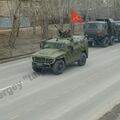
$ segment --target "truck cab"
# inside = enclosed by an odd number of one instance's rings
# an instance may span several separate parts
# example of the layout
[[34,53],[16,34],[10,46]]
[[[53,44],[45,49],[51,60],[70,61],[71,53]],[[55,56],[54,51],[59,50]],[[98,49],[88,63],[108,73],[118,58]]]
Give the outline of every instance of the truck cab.
[[94,45],[92,44],[96,45],[99,45],[105,47],[110,46],[108,45],[113,45],[114,43],[115,34],[114,25],[115,27],[113,20],[111,19],[96,19],[96,21],[92,21],[85,23],[84,28],[84,33],[86,37],[87,35],[89,45]]

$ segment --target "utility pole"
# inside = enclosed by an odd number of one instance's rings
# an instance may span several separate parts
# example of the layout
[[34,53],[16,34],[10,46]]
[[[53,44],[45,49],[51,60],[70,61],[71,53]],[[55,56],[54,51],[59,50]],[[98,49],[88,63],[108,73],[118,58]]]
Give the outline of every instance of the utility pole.
[[109,18],[110,14],[109,13],[110,9],[109,8],[109,0],[107,0],[107,18]]
[[89,17],[89,11],[91,10],[90,6],[91,0],[88,0],[87,4],[88,8],[87,6],[87,11],[85,21],[88,21]]

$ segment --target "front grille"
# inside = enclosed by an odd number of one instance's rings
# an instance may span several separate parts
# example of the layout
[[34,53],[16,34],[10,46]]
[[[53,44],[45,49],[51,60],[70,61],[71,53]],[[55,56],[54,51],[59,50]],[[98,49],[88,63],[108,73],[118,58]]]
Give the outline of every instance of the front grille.
[[34,62],[43,63],[52,63],[54,61],[51,59],[45,58],[35,57],[34,60]]

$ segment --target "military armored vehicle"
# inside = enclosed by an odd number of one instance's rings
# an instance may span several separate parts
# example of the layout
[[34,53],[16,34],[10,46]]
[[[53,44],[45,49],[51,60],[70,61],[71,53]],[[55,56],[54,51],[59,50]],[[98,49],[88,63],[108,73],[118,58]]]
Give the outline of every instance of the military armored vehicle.
[[113,45],[115,41],[115,39],[119,36],[118,33],[119,33],[117,29],[116,28],[117,25],[118,27],[117,22],[115,26],[115,21],[112,19],[97,19],[96,21],[92,21],[85,23],[84,28],[84,32],[85,36],[87,36],[88,41],[89,45],[99,45],[105,47],[110,46],[108,45]]
[[116,35],[116,41],[119,42],[120,42],[120,21],[115,21],[115,32],[116,30],[115,35],[116,33],[115,37]]
[[84,37],[78,36],[76,36],[70,37],[69,33],[68,35],[64,33],[64,35],[62,34],[58,37],[60,38],[56,38],[44,41],[41,42],[40,47],[41,48],[40,51],[39,51],[32,56],[32,67],[35,72],[39,72],[44,69],[52,69],[53,73],[56,74],[62,74],[66,67],[67,66],[75,62],[77,62],[78,66],[82,66],[86,64],[86,60],[88,57],[88,46],[87,39],[83,36]]

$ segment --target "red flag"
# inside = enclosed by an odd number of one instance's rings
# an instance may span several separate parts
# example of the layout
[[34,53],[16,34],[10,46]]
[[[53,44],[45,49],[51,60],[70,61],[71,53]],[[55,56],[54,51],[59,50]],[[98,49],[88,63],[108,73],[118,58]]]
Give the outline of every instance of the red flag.
[[71,22],[76,23],[76,22],[83,23],[84,21],[82,17],[78,15],[78,14],[74,9],[71,13]]

